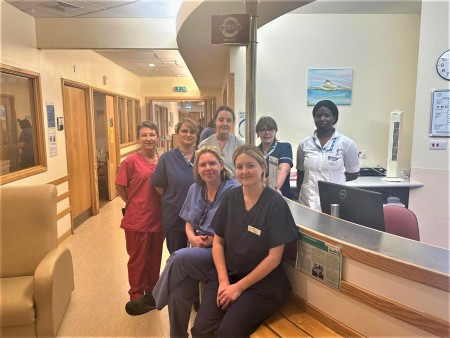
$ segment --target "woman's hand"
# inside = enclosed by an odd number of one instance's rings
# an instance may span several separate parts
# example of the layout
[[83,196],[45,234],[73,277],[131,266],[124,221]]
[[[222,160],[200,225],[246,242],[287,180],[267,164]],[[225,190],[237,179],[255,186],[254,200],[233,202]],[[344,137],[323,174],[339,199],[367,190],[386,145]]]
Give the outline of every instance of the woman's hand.
[[188,239],[192,247],[196,247],[207,248],[211,247],[213,242],[213,238],[212,236],[204,235],[198,235],[200,236],[195,235],[193,236],[189,236],[189,238]]
[[217,300],[217,306],[221,308],[223,310],[227,310],[232,303],[240,296],[242,292],[240,289],[237,284],[227,284],[229,285],[224,284],[220,284],[218,289]]

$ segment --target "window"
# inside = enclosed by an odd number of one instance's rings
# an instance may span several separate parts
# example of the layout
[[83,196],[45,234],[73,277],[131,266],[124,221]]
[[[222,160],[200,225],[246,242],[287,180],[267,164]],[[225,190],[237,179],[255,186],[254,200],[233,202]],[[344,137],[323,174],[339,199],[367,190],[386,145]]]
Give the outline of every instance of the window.
[[0,184],[12,182],[47,170],[46,165],[45,136],[42,107],[40,81],[40,74],[0,64],[0,136],[1,143],[0,154],[1,171],[0,176]]
[[141,122],[139,108],[139,101],[131,98],[119,97],[118,100],[118,106],[119,128],[119,137],[121,145],[127,145],[136,142],[136,129],[137,125]]

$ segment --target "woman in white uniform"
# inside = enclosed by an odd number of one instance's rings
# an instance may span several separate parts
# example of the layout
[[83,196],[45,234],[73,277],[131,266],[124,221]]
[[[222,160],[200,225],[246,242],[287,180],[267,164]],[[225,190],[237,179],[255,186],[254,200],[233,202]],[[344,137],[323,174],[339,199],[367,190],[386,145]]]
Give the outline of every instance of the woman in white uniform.
[[321,211],[320,200],[318,189],[318,180],[340,184],[357,179],[359,175],[359,164],[357,146],[353,140],[339,133],[334,127],[338,120],[339,113],[336,105],[331,100],[321,100],[314,107],[312,113],[316,127],[314,133],[301,141],[297,150],[297,189],[299,189],[299,202],[304,205],[316,210]]

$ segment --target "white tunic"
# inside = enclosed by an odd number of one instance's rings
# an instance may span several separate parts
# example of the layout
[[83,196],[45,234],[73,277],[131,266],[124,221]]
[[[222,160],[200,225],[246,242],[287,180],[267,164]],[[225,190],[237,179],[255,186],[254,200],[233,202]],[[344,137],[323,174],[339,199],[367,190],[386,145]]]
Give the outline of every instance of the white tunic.
[[232,173],[235,178],[235,167],[233,163],[232,157],[235,150],[246,143],[242,140],[234,135],[230,134],[226,143],[223,149],[220,149],[217,139],[217,134],[214,134],[209,137],[201,142],[198,147],[207,146],[213,146],[218,149],[220,154],[224,157],[226,166]]
[[301,141],[297,150],[297,170],[304,171],[304,177],[299,196],[299,202],[311,208],[321,211],[320,200],[318,189],[318,180],[340,184],[346,184],[345,172],[352,173],[360,171],[357,146],[353,140],[339,133],[335,130],[330,140],[322,148],[315,132]]

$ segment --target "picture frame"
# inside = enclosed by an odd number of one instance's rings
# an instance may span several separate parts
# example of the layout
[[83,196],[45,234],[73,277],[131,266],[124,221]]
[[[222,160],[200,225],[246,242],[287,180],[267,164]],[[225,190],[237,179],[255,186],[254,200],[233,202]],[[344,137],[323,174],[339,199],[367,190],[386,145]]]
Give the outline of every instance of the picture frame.
[[352,69],[348,68],[308,68],[307,91],[307,106],[313,106],[318,102],[322,100],[331,100],[337,105],[350,105],[352,100]]

